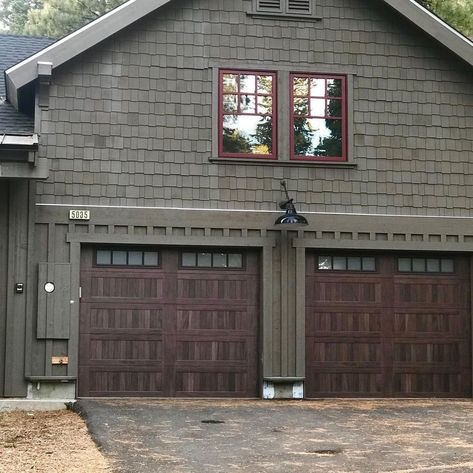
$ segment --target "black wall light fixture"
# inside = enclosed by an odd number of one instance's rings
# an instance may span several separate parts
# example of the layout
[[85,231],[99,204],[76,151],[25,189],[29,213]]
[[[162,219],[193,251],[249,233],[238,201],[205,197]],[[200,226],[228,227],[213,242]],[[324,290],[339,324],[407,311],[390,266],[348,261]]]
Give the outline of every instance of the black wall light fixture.
[[286,181],[282,180],[280,183],[286,197],[286,200],[279,203],[280,208],[286,211],[286,213],[278,218],[275,223],[275,225],[287,225],[293,227],[297,226],[308,225],[307,219],[303,216],[298,214],[297,212],[292,198],[290,198],[287,189]]

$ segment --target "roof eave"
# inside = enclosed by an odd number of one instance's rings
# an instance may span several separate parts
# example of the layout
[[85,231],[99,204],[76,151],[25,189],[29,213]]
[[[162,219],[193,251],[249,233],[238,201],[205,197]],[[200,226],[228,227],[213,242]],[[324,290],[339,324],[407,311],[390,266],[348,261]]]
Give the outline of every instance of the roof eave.
[[6,72],[7,97],[11,104],[18,110],[18,93],[21,88],[35,80],[38,76],[38,62],[46,62],[51,63],[54,69],[106,39],[131,24],[170,2],[172,0],[129,0],[129,1],[58,41],[29,58],[10,68]]
[[[38,76],[38,62],[51,63],[54,69],[147,15],[152,12],[169,3],[172,0],[129,0],[129,1],[80,29],[7,70],[6,75],[7,95],[11,104],[18,110],[18,93],[22,87],[34,81]],[[382,0],[387,4],[411,21],[470,65],[473,66],[473,42],[457,31],[414,0]]]
[[393,8],[428,34],[473,67],[473,41],[463,35],[430,11],[414,0],[382,0],[387,4]]

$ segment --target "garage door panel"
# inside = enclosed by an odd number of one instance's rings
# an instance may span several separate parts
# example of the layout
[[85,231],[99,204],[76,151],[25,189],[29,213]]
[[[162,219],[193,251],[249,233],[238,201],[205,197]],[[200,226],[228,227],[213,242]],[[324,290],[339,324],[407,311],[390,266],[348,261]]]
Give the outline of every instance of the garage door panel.
[[235,278],[234,277],[224,280],[214,277],[210,278],[204,275],[198,277],[194,273],[188,278],[179,278],[177,284],[177,302],[179,303],[192,300],[198,303],[208,304],[208,301],[214,301],[217,303],[224,300],[228,302],[232,301],[235,303],[246,303],[247,299],[254,300],[253,292],[250,281],[241,277]]
[[82,333],[105,331],[131,331],[135,332],[141,330],[160,330],[163,326],[163,308],[155,305],[134,305],[126,304],[122,305],[112,304],[87,304],[85,303],[81,305],[81,313],[80,328]]
[[380,283],[373,280],[372,282],[360,282],[351,277],[347,280],[340,279],[331,281],[325,281],[318,280],[308,285],[308,291],[314,295],[311,298],[312,302],[317,303],[329,302],[338,303],[350,303],[373,304],[379,304],[382,299],[382,288]]
[[150,340],[143,336],[137,336],[132,339],[128,336],[116,337],[103,336],[105,337],[93,337],[90,341],[89,348],[90,358],[90,362],[95,360],[102,363],[114,360],[122,362],[133,361],[162,361],[163,357],[163,342],[160,340]]
[[332,310],[328,310],[324,308],[323,312],[316,311],[315,307],[309,305],[308,309],[310,314],[307,319],[306,333],[310,336],[314,334],[322,334],[327,335],[335,333],[342,335],[345,334],[359,334],[364,336],[367,334],[377,335],[381,330],[381,313],[367,310],[354,310],[346,311],[336,308]]
[[155,368],[137,367],[128,370],[121,367],[114,367],[102,368],[93,368],[81,369],[79,373],[84,392],[89,396],[106,397],[131,396],[163,396],[163,373]]
[[441,277],[431,280],[421,280],[409,278],[401,279],[397,279],[394,284],[394,296],[398,307],[406,306],[411,307],[418,305],[424,306],[434,304],[441,304],[446,307],[453,307],[463,306],[468,303],[467,297],[468,291],[465,285],[455,281],[447,282]]
[[421,373],[417,372],[409,373],[394,373],[394,395],[400,397],[464,397],[464,388],[461,375],[454,373],[443,373],[428,371]]
[[234,397],[247,397],[248,393],[247,388],[249,380],[247,371],[237,371],[226,368],[216,367],[214,372],[210,372],[182,371],[180,370],[176,372],[176,396],[185,397],[189,396],[196,397],[211,397],[224,395]]
[[[465,258],[430,257],[417,259],[411,266],[405,265],[414,259],[408,256],[401,264],[396,255],[375,256],[377,273],[335,271],[329,266],[318,271],[316,254],[308,255],[307,273],[308,287],[306,306],[306,397],[340,396],[427,397],[467,397],[471,395],[471,333],[469,265]],[[362,288],[372,287],[374,277],[378,280],[375,292]],[[426,273],[437,267],[438,273]],[[421,271],[423,266],[425,271],[416,273],[408,271]],[[329,261],[324,252],[324,261]]]
[[309,347],[310,354],[312,355],[311,360],[314,364],[319,363],[330,363],[335,362],[338,364],[342,362],[357,363],[361,362],[366,363],[379,363],[382,359],[382,346],[379,342],[359,341],[355,342],[349,341],[344,342],[337,340],[336,342],[329,340],[325,340],[321,342],[313,340]]
[[461,361],[459,343],[447,343],[427,341],[423,342],[418,341],[414,342],[394,343],[394,363],[433,364],[437,366],[444,364],[450,367],[453,363],[458,365]]
[[181,340],[176,340],[176,361],[246,361],[248,357],[248,349],[246,340],[240,340],[232,341],[224,340],[220,341],[212,340],[191,341]]
[[357,370],[353,372],[349,371],[344,371],[324,373],[323,371],[314,371],[309,374],[310,382],[308,388],[314,397],[378,397],[382,395],[383,391],[383,374],[379,371],[373,371],[365,370],[361,372]]
[[429,309],[428,310],[402,311],[397,310],[394,314],[394,331],[396,335],[407,334],[417,336],[433,336],[440,334],[447,336],[465,335],[465,330],[468,330],[464,323],[464,314],[457,310],[444,310],[439,312]]
[[251,331],[253,334],[257,326],[257,311],[251,307],[247,310],[240,307],[235,309],[230,309],[227,307],[218,308],[212,307],[211,311],[207,305],[201,308],[194,306],[177,308],[177,330],[192,330],[197,331],[201,330],[222,331],[230,332],[239,331]]

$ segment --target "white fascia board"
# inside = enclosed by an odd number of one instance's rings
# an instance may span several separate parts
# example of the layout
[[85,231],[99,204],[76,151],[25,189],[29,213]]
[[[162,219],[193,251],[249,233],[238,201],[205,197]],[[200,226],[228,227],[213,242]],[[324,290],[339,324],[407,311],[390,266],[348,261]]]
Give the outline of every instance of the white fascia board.
[[38,134],[26,135],[10,135],[4,134],[6,135],[0,135],[0,146],[20,146],[33,147],[38,145]]
[[414,0],[382,0],[396,10],[428,34],[469,64],[473,67],[473,42],[430,11]]
[[145,16],[170,2],[172,0],[130,0],[120,6],[87,25],[54,43],[48,47],[7,70],[7,95],[10,102],[16,107],[18,90],[36,79],[38,75],[38,62],[51,63],[54,69],[75,57]]

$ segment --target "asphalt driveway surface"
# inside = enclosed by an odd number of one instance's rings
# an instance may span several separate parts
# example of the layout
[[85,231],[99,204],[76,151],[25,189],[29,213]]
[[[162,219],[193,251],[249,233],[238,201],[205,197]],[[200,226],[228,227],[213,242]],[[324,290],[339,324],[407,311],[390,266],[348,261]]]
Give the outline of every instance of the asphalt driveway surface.
[[103,453],[112,461],[116,472],[150,473],[161,472],[253,472],[324,472],[402,473],[433,472],[460,473],[473,471],[473,403],[469,401],[335,401],[300,402],[256,401],[188,401],[82,400],[76,407],[86,419],[93,438],[102,448]]

